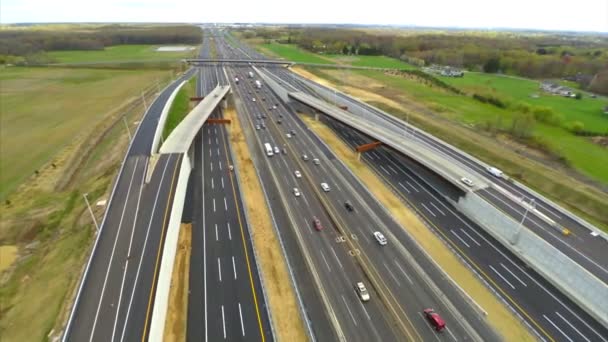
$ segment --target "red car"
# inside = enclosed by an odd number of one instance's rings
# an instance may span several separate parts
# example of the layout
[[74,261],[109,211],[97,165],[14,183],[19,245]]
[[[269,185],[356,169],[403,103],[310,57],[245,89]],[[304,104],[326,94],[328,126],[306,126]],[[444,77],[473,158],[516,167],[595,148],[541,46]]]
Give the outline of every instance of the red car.
[[313,225],[316,230],[319,231],[323,230],[323,226],[322,226],[320,221],[317,217],[313,217]]
[[438,313],[434,312],[434,310],[430,308],[428,308],[423,310],[424,314],[429,322],[432,324],[436,331],[440,332],[441,331],[445,328],[445,322],[440,316]]

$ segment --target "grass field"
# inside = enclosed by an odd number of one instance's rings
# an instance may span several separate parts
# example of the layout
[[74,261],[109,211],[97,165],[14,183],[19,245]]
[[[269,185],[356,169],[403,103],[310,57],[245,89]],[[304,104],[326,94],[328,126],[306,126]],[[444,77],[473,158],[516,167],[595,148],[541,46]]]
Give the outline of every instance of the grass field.
[[[374,71],[357,71],[355,72],[378,81],[386,85],[438,113],[447,118],[471,125],[481,124],[498,116],[503,118],[503,125],[508,126],[512,117],[512,112],[486,104],[480,103],[470,97],[451,93],[427,86],[414,80],[387,75],[383,73]],[[572,134],[564,128],[556,127],[541,123],[537,123],[533,134],[547,145],[549,149],[564,157],[570,164],[574,168],[586,175],[608,185],[608,150],[593,143],[585,137],[579,137]],[[573,99],[563,99],[573,101]]]
[[299,48],[295,45],[291,44],[285,44],[272,43],[268,44],[263,44],[262,47],[270,51],[275,54],[280,56],[288,60],[296,62],[312,63],[325,64],[335,64],[330,58],[324,57],[307,51]]
[[139,61],[169,59],[178,59],[192,56],[196,53],[197,49],[179,52],[163,52],[155,51],[160,45],[118,45],[107,47],[103,50],[98,50],[84,51],[80,50],[76,51],[51,51],[47,53],[56,63],[79,63],[102,62],[125,61]]
[[143,89],[168,76],[168,71],[134,71],[13,67],[0,70],[0,111],[0,154],[2,169],[0,176],[0,200],[4,198],[29,176],[80,135],[86,133],[116,107],[140,95]]
[[[543,92],[539,89],[539,82],[528,79],[497,75],[474,72],[467,72],[463,78],[440,77],[442,80],[467,92],[493,93],[511,102],[521,102],[537,106],[545,106],[550,107],[564,118],[564,124],[570,121],[581,121],[585,126],[585,130],[601,133],[608,133],[608,115],[604,114],[602,108],[608,104],[608,99],[604,97],[592,98],[585,96],[580,100],[551,95]],[[531,94],[537,94],[539,98],[532,98]]]
[[374,56],[354,55],[350,56],[340,55],[328,55],[328,57],[340,64],[346,64],[355,66],[372,67],[383,68],[406,69],[411,70],[417,68],[407,63],[397,59],[385,56]]

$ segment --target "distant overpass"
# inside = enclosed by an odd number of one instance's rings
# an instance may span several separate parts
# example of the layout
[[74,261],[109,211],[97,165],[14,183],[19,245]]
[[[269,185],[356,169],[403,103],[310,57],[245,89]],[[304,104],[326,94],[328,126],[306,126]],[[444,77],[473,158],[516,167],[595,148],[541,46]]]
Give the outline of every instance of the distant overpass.
[[[396,134],[390,130],[386,130],[349,113],[348,111],[341,109],[315,97],[309,95],[302,92],[291,92],[287,95],[297,101],[308,106],[345,124],[394,149],[405,155],[409,156],[428,168],[434,171],[445,179],[449,181],[457,187],[466,192],[483,188],[488,186],[484,181],[484,179],[452,162],[449,157],[438,151],[431,149],[426,145],[409,136],[404,136]],[[466,177],[472,180],[475,184],[472,188],[464,185],[461,180],[462,177]]]
[[331,64],[298,62],[286,60],[265,60],[243,59],[213,59],[209,58],[205,59],[196,59],[184,59],[183,62],[196,66],[206,64],[229,64],[260,65],[281,65],[290,66],[297,65],[317,67],[323,68],[344,69],[373,70],[383,71],[390,70],[402,70],[398,68],[382,68],[376,67],[356,66],[340,64]]

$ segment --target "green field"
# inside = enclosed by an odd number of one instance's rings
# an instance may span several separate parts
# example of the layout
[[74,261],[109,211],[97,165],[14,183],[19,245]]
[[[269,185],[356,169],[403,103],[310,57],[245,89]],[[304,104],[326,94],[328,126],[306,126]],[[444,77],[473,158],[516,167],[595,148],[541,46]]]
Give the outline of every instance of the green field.
[[53,59],[56,63],[82,63],[103,62],[126,61],[144,61],[170,59],[178,59],[192,56],[196,53],[197,49],[179,52],[163,52],[155,51],[160,45],[118,45],[107,47],[103,50],[98,50],[84,51],[80,50],[76,51],[51,51],[47,53],[49,57]]
[[[419,82],[401,77],[390,76],[380,72],[372,71],[355,71],[405,93],[409,97],[448,118],[471,125],[481,124],[498,116],[503,117],[503,125],[508,126],[512,117],[512,111],[498,108],[494,106],[481,103],[467,96],[459,95],[429,87]],[[608,184],[608,150],[590,142],[587,138],[575,136],[565,129],[541,123],[537,123],[533,134],[540,139],[552,150],[563,156],[572,166],[587,175]],[[563,100],[575,101],[577,100],[564,98]],[[562,100],[558,98],[548,100]],[[523,80],[515,80],[521,83]]]
[[164,126],[162,135],[165,140],[169,137],[172,131],[177,127],[190,111],[190,107],[191,103],[190,98],[196,94],[196,77],[193,77],[185,84],[181,88],[176,95],[171,106]]
[[[608,104],[608,100],[604,97],[592,98],[585,96],[580,100],[547,94],[540,90],[538,81],[528,79],[473,72],[467,72],[463,78],[441,77],[443,81],[471,93],[478,92],[485,94],[490,92],[513,103],[521,102],[536,106],[544,106],[549,107],[564,118],[563,126],[572,121],[579,121],[583,123],[587,131],[602,133],[608,132],[608,115],[603,114],[602,108]],[[539,98],[531,98],[534,93]]]
[[376,56],[354,55],[349,56],[341,55],[328,55],[331,59],[341,64],[346,64],[355,66],[370,67],[384,68],[405,69],[411,70],[417,68],[407,63],[397,59],[385,56]]
[[288,60],[296,62],[312,63],[325,64],[335,64],[327,58],[324,58],[317,54],[315,54],[299,48],[293,44],[285,44],[272,43],[268,44],[263,44],[262,47]]
[[2,103],[0,117],[0,151],[2,170],[0,174],[0,198],[4,198],[24,180],[33,174],[35,170],[52,159],[57,153],[101,120],[114,109],[133,98],[141,95],[141,91],[168,76],[168,71],[139,70],[135,71],[50,68],[30,68],[12,67],[0,69],[0,103]]

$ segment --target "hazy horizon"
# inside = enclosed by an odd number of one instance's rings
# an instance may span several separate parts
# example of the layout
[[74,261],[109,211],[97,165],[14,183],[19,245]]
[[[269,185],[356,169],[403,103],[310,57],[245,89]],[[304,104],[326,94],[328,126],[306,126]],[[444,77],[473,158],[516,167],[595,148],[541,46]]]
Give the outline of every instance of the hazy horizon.
[[558,4],[550,0],[513,0],[509,3],[478,0],[462,0],[457,3],[447,0],[431,0],[421,3],[394,3],[390,0],[376,0],[373,6],[360,7],[343,0],[329,2],[321,0],[308,0],[305,6],[298,6],[297,11],[290,3],[278,0],[234,1],[228,5],[216,2],[204,3],[193,0],[178,0],[170,2],[163,0],[117,0],[95,1],[61,0],[50,2],[39,0],[3,0],[0,4],[0,24],[68,23],[223,23],[339,25],[385,26],[495,30],[522,30],[608,33],[608,0],[578,0],[575,5]]

